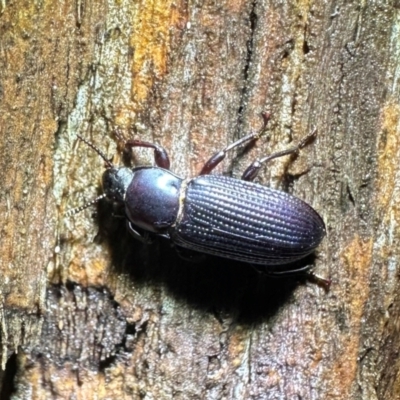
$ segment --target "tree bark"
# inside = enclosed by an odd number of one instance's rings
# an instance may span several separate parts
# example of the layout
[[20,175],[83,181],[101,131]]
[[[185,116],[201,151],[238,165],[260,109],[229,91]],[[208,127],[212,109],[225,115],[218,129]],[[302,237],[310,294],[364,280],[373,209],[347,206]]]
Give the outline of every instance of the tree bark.
[[[239,0],[216,2],[150,1],[124,2],[3,2],[0,6],[0,163],[1,267],[0,295],[2,382],[0,398],[27,399],[123,399],[400,399],[399,322],[400,191],[399,78],[399,2],[323,2],[307,3]],[[301,276],[275,279],[262,275],[249,265],[215,257],[181,259],[169,242],[160,238],[148,246],[134,240],[106,201],[71,216],[68,211],[100,195],[99,179],[105,164],[94,151],[77,139],[77,133],[95,144],[119,166],[128,160],[115,133],[160,144],[169,151],[172,171],[182,177],[194,177],[212,154],[251,131],[261,129],[263,111],[272,115],[268,128],[253,147],[233,151],[215,172],[239,176],[254,159],[296,143],[316,128],[317,138],[297,155],[272,161],[262,171],[256,181],[290,192],[314,206],[326,223],[327,235],[311,262],[317,274],[333,280],[329,292]],[[149,149],[134,149],[133,163],[151,165],[154,156]]]

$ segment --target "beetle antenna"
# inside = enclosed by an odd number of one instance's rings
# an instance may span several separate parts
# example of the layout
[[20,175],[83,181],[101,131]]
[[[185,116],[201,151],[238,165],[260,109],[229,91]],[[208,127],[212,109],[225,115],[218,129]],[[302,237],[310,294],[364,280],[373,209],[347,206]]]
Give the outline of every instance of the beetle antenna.
[[95,151],[105,162],[108,168],[112,168],[114,167],[110,160],[109,160],[103,152],[92,143],[87,140],[78,134],[77,133],[77,137],[83,142]]
[[93,200],[90,201],[81,206],[74,208],[66,212],[66,216],[69,217],[78,213],[95,204],[102,199],[106,197],[106,195],[104,192],[103,194],[99,196]]

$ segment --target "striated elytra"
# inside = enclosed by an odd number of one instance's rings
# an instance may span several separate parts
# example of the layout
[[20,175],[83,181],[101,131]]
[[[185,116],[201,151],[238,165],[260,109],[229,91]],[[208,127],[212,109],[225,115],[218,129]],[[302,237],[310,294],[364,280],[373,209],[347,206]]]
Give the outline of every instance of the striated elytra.
[[214,155],[204,166],[199,176],[189,179],[182,179],[169,171],[170,162],[166,151],[161,146],[137,140],[128,140],[125,147],[148,147],[154,149],[156,167],[118,168],[113,166],[95,146],[83,138],[79,137],[105,159],[108,167],[103,175],[103,184],[104,196],[110,200],[124,206],[129,230],[136,238],[145,241],[145,236],[139,233],[138,229],[168,238],[177,246],[205,253],[258,265],[270,266],[271,273],[294,272],[299,269],[283,268],[281,272],[279,266],[296,261],[313,252],[325,236],[325,225],[318,213],[307,203],[287,193],[269,188],[252,182],[262,165],[272,159],[298,151],[305,145],[311,134],[296,146],[256,161],[244,172],[241,180],[219,175],[210,175],[211,171],[225,158],[226,152],[244,143],[258,138],[258,134],[252,133],[232,144]]
[[321,218],[313,208],[301,200],[284,192],[271,189],[261,185],[222,176],[205,175],[192,179],[187,185],[183,209],[177,222],[176,227],[171,233],[172,240],[180,246],[194,249],[200,251],[255,264],[269,265],[286,264],[305,257],[317,247],[325,235],[325,227]]

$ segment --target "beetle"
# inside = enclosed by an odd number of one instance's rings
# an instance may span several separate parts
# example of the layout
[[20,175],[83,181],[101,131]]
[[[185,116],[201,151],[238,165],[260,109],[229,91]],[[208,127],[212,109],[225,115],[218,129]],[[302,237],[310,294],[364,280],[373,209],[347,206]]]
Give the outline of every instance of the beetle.
[[126,140],[125,147],[129,150],[135,147],[152,148],[154,152],[155,166],[142,166],[131,168],[114,166],[98,148],[81,136],[79,138],[98,153],[106,161],[106,168],[102,177],[103,196],[115,203],[123,206],[129,230],[138,240],[147,241],[139,230],[168,238],[178,247],[265,267],[267,272],[274,274],[296,272],[309,269],[309,265],[300,268],[287,265],[303,258],[313,252],[325,236],[325,225],[321,217],[310,205],[293,195],[258,184],[253,181],[261,167],[270,160],[300,151],[315,133],[314,131],[295,146],[254,161],[245,171],[240,179],[219,175],[210,174],[225,157],[227,152],[245,143],[258,139],[260,132],[249,134],[216,153],[205,163],[199,175],[192,178],[182,178],[170,171],[170,162],[167,152],[162,146],[140,140]]

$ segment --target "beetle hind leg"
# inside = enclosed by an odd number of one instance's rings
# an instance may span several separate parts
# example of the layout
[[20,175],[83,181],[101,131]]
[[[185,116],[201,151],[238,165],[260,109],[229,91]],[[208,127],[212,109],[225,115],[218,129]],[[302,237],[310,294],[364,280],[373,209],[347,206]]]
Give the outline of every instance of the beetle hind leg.
[[253,181],[258,174],[262,166],[269,161],[273,159],[282,157],[283,156],[297,153],[308,143],[311,138],[315,136],[317,130],[314,130],[304,138],[296,145],[287,149],[273,153],[259,160],[254,161],[244,172],[241,179],[248,181]]
[[331,283],[331,279],[322,277],[316,274],[312,270],[312,265],[308,265],[300,266],[297,268],[290,268],[279,271],[271,269],[271,267],[265,268],[260,268],[260,265],[253,265],[252,263],[252,267],[259,273],[271,278],[286,278],[294,276],[304,276],[307,280],[315,283],[318,285],[322,286],[325,290],[329,290]]

